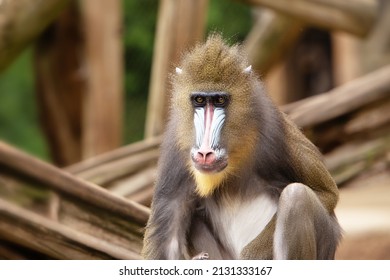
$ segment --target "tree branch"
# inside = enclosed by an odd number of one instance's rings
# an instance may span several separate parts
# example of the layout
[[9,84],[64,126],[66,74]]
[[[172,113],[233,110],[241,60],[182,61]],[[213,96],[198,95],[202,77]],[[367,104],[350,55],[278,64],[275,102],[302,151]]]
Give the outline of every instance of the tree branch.
[[290,16],[295,17],[314,25],[325,28],[331,29],[342,30],[363,37],[368,34],[376,18],[378,11],[378,1],[356,0],[341,1],[335,0],[249,0],[237,0],[247,4],[266,7]]
[[2,0],[0,3],[0,72],[5,69],[18,54],[35,38],[41,33],[68,3],[69,0],[34,1],[27,0]]
[[356,79],[332,90],[326,93],[305,99],[283,106],[282,110],[289,115],[292,120],[300,127],[311,126],[327,120],[331,119],[358,108],[362,106],[388,96],[390,92],[390,64],[378,70],[372,72],[362,77]]

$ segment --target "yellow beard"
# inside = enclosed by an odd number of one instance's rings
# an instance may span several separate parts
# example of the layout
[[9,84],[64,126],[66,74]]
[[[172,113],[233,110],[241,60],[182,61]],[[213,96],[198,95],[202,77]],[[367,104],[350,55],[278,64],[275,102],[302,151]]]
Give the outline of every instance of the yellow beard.
[[214,191],[224,180],[226,176],[227,172],[222,172],[211,174],[206,174],[202,173],[197,170],[193,169],[192,172],[193,175],[196,183],[196,190],[199,196],[204,197],[211,196]]

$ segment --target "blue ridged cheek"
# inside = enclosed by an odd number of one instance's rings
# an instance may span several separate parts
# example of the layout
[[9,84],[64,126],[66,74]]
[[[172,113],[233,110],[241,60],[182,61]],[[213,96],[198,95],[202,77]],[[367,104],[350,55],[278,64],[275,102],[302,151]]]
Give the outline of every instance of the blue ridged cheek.
[[200,108],[196,108],[194,114],[194,122],[196,138],[196,147],[200,147],[202,143],[205,131],[205,109],[202,107],[198,107]]
[[[216,107],[214,109],[212,122],[210,130],[211,137],[210,142],[212,143],[208,143],[212,149],[216,149],[220,146],[221,134],[226,118],[225,109]],[[205,133],[205,107],[200,107],[195,109],[194,116],[194,122],[196,138],[196,147],[201,147]]]

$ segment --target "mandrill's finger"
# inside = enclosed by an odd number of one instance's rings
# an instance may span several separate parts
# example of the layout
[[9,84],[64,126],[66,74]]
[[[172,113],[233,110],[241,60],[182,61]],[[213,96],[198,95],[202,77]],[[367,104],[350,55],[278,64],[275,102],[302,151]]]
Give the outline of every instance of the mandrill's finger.
[[202,252],[198,254],[193,257],[192,260],[208,260],[209,258],[209,257],[208,253],[204,252]]

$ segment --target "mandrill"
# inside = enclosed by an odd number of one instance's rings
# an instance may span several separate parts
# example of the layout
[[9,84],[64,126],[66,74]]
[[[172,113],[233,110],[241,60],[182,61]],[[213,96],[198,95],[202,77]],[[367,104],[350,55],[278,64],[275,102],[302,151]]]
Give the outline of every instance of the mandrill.
[[172,95],[170,115],[164,138],[150,217],[146,229],[142,254],[144,259],[333,259],[341,233],[334,211],[338,198],[338,188],[323,164],[318,150],[299,130],[271,101],[257,75],[253,72],[239,46],[227,46],[219,34],[212,34],[205,44],[197,46],[183,57],[182,63],[172,78]]

